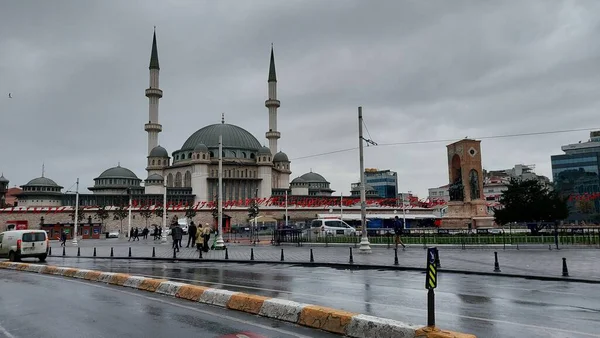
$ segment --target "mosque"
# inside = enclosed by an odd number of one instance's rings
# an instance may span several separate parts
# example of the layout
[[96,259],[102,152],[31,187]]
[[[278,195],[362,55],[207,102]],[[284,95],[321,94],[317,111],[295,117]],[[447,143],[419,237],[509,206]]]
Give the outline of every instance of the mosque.
[[[311,171],[290,181],[291,165],[288,155],[278,149],[278,144],[281,134],[278,130],[278,109],[280,105],[277,93],[277,81],[273,48],[271,50],[268,77],[268,94],[265,104],[268,111],[268,126],[265,136],[268,141],[268,147],[262,145],[256,137],[243,128],[225,122],[223,115],[220,123],[209,125],[197,130],[184,141],[181,147],[170,154],[159,142],[159,134],[163,131],[159,119],[159,101],[164,94],[159,85],[160,70],[156,34],[154,31],[149,68],[149,86],[144,92],[149,101],[149,116],[144,128],[148,135],[146,165],[147,177],[143,181],[132,171],[119,165],[106,170],[94,179],[94,185],[88,188],[92,193],[80,194],[80,206],[118,205],[125,203],[130,196],[150,204],[161,204],[166,188],[168,203],[194,203],[216,201],[218,194],[218,180],[219,136],[222,135],[223,183],[222,196],[224,201],[235,201],[284,195],[297,196],[331,196],[333,192],[328,181],[322,176]],[[75,195],[62,192],[63,187],[43,175],[21,186],[22,191],[17,194],[18,206],[75,206]]]

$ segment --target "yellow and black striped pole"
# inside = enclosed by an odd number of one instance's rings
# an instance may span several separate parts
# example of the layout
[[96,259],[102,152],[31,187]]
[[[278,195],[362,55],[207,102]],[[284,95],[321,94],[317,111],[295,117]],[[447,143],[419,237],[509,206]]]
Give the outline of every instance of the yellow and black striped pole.
[[428,248],[427,253],[426,281],[425,286],[428,291],[428,302],[427,300],[428,308],[428,326],[435,326],[435,297],[434,290],[437,286],[437,267],[436,262],[439,258],[438,254],[438,249],[435,247],[431,248]]

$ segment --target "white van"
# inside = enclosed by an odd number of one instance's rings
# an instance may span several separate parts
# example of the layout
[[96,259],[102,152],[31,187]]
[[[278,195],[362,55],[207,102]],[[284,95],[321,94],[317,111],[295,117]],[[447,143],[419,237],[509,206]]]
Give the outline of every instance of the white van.
[[38,258],[41,262],[45,261],[47,257],[49,246],[49,241],[46,231],[42,230],[13,230],[0,233],[0,258],[4,258],[8,257],[10,261],[19,261],[21,258],[34,257]]
[[317,219],[312,221],[311,226],[311,231],[314,233],[318,233],[321,235],[346,236],[358,235],[358,233],[355,228],[349,225],[342,220],[336,219]]

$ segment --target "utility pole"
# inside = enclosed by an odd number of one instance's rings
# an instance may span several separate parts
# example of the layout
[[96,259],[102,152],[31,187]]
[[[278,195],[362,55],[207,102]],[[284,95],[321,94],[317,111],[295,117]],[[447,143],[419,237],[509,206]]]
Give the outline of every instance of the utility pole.
[[222,210],[223,206],[223,202],[222,198],[223,194],[222,184],[223,172],[222,174],[223,159],[222,152],[223,154],[222,143],[222,135],[219,135],[219,146],[218,169],[218,219],[217,217],[218,225],[217,230],[218,232],[216,241],[215,248],[221,250],[225,248],[222,232],[223,230],[222,226],[223,216]]
[[76,199],[75,203],[74,220],[74,231],[72,243],[76,246],[78,245],[77,239],[78,229],[78,220],[79,214],[78,216],[79,200],[79,191],[78,193],[79,185],[79,178],[77,178],[76,185]]
[[161,242],[166,244],[167,240],[167,230],[166,226],[167,218],[167,186],[166,175],[163,179],[164,190],[163,195],[163,208],[162,221],[163,225],[162,226],[163,228],[161,236]]
[[367,231],[366,208],[366,199],[365,182],[364,165],[363,144],[364,140],[363,135],[363,126],[362,107],[358,107],[359,138],[359,152],[360,174],[360,190],[361,212],[361,220],[362,236],[359,249],[359,253],[371,253],[371,249]]
[[288,224],[288,192],[286,189],[285,194],[285,224],[287,230]]
[[131,189],[129,188],[127,188],[127,192],[129,196],[128,218],[128,231],[127,233],[130,238],[131,236],[131,232],[132,214],[132,198]]

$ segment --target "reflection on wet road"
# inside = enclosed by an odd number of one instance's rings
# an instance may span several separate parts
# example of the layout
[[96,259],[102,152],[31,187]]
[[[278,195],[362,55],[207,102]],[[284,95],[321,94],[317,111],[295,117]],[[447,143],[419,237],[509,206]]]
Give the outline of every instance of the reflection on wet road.
[[[208,286],[217,287],[333,307],[419,324],[426,323],[426,295],[424,275],[416,272],[386,271],[355,271],[280,265],[225,264],[211,263],[180,263],[137,261],[118,261],[52,258],[51,264],[109,271],[116,271],[148,276],[163,277]],[[480,337],[600,337],[600,296],[597,285],[576,283],[535,281],[523,279],[449,274],[440,274],[436,292],[437,324],[444,328],[476,334]]]
[[291,337],[311,338],[316,337],[339,337],[339,336],[239,312],[130,289],[52,276],[7,270],[1,270],[0,277],[0,337],[15,338],[41,338],[150,337],[229,337],[244,336],[256,338]]

